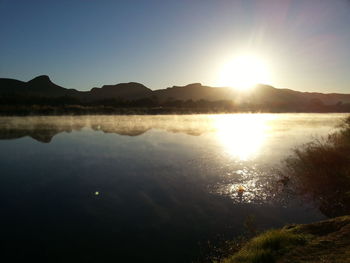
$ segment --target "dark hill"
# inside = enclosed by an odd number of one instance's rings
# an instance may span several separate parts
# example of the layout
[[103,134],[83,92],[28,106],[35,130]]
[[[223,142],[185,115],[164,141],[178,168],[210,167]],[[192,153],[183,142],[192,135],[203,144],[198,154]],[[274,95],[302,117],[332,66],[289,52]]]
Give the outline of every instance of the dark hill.
[[18,80],[4,78],[0,79],[0,96],[20,96],[52,98],[57,97],[63,97],[67,96],[82,100],[83,101],[96,101],[108,99],[118,99],[135,100],[152,96],[152,90],[139,83],[132,82],[128,83],[122,83],[114,85],[105,85],[101,88],[94,88],[90,91],[84,92],[73,89],[67,89],[53,83],[47,75],[41,75],[27,82],[18,81]]
[[172,100],[203,100],[214,101],[221,100],[234,99],[237,95],[233,89],[229,88],[215,88],[207,86],[203,86],[199,83],[195,83],[184,86],[174,86],[170,88],[157,90],[153,91],[154,95],[156,95],[161,101]]
[[27,86],[27,85],[25,82],[13,79],[4,78],[0,78],[0,94],[12,94],[26,92]]
[[184,86],[174,86],[170,88],[157,90],[152,92],[161,100],[201,100],[201,99],[210,101],[225,100],[232,100],[237,104],[247,103],[254,104],[279,104],[298,105],[314,103],[329,105],[340,103],[350,103],[350,94],[329,94],[317,93],[301,92],[288,89],[278,89],[268,85],[258,85],[250,91],[242,91],[232,88],[203,86],[199,83],[195,83]]
[[286,101],[296,103],[303,103],[308,102],[312,100],[316,101],[316,100],[327,105],[335,104],[339,102],[350,103],[350,94],[337,94],[335,93],[331,94],[327,94],[312,92],[301,92],[288,89],[277,89],[273,87],[266,85],[258,85],[256,89],[252,95],[255,99],[261,102],[284,102]]
[[105,85],[101,87],[103,88],[93,88],[89,93],[89,99],[92,100],[101,100],[105,99],[118,98],[131,100],[135,100],[152,96],[152,90],[139,83],[134,82],[130,82],[128,83],[122,83],[114,85]]
[[[27,82],[11,79],[4,78],[0,79],[0,103],[4,105],[32,105],[36,104],[45,105],[55,105],[56,108],[62,105],[105,105],[113,107],[158,107],[160,106],[176,108],[182,107],[203,108],[209,109],[213,107],[219,108],[229,111],[245,111],[250,110],[257,111],[288,112],[293,111],[304,112],[350,111],[350,94],[330,94],[303,92],[296,91],[288,89],[279,89],[266,85],[258,85],[253,89],[249,91],[242,91],[227,87],[216,87],[204,86],[199,83],[195,83],[184,86],[175,86],[164,89],[152,90],[141,84],[135,82],[123,83],[112,85],[105,85],[100,88],[94,88],[89,91],[79,91],[62,87],[52,82],[48,76],[44,75],[35,78]],[[222,101],[230,102],[231,104],[221,107],[224,103]]]
[[28,92],[35,94],[41,95],[45,97],[52,97],[71,96],[76,96],[80,93],[77,90],[69,89],[64,88],[53,83],[48,76],[44,75],[35,78],[27,82],[28,88]]
[[0,94],[10,96],[14,95],[25,96],[53,97],[72,96],[76,96],[80,93],[76,90],[73,90],[64,88],[53,83],[48,76],[44,75],[35,78],[27,82],[20,81],[11,79],[0,79]]

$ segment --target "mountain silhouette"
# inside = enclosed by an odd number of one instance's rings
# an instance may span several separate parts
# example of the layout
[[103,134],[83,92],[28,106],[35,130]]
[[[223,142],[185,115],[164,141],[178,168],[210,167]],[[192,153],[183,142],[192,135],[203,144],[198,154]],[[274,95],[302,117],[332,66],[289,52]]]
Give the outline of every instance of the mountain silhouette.
[[199,83],[195,83],[184,86],[175,86],[164,89],[152,90],[142,84],[134,82],[116,84],[114,85],[105,85],[100,88],[95,87],[88,91],[80,91],[73,89],[68,89],[53,83],[47,75],[41,75],[27,82],[5,78],[0,78],[0,100],[6,102],[8,98],[15,98],[38,97],[42,99],[49,98],[57,98],[68,97],[74,99],[75,104],[87,102],[99,102],[109,100],[129,101],[148,100],[156,101],[161,106],[164,102],[179,101],[190,102],[203,100],[208,102],[215,101],[231,101],[236,105],[254,105],[260,109],[278,109],[278,111],[290,111],[316,110],[321,108],[325,105],[335,105],[350,104],[350,94],[340,94],[334,93],[328,94],[313,92],[303,92],[287,89],[280,89],[267,85],[258,85],[249,91],[242,91],[228,87],[216,87],[204,86]]
[[198,83],[194,83],[184,86],[174,86],[170,88],[157,90],[153,91],[154,95],[156,95],[159,99],[163,101],[171,99],[178,100],[206,100],[210,101],[221,100],[234,99],[237,95],[234,89],[230,88],[215,88],[207,86],[203,86],[202,84]]
[[57,85],[53,83],[47,75],[41,75],[27,82],[27,86],[28,86],[27,92],[48,96],[59,96],[70,95],[70,94],[72,90],[69,90]]
[[28,96],[52,97],[73,96],[77,96],[80,92],[76,90],[64,88],[53,83],[47,75],[41,75],[27,82],[24,82],[12,79],[0,79],[0,95],[15,96],[13,95]]
[[152,90],[139,83],[134,82],[130,82],[128,83],[122,83],[114,85],[105,85],[100,88],[94,88],[88,93],[89,95],[88,99],[93,100],[97,100],[114,98],[133,99],[139,99],[148,97],[152,96]]

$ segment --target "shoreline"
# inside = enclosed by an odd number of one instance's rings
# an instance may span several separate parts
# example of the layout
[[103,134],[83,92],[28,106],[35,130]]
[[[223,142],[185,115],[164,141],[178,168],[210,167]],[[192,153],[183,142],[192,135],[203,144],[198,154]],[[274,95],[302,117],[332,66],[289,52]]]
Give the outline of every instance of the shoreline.
[[267,231],[251,239],[244,244],[240,250],[232,255],[228,256],[219,262],[223,263],[252,263],[256,262],[263,263],[284,262],[282,263],[309,262],[325,262],[346,263],[350,263],[350,215],[346,215],[316,222],[308,224],[303,224],[287,225],[282,228]]
[[168,108],[123,108],[101,107],[96,108],[94,107],[67,107],[63,108],[49,107],[36,107],[32,108],[24,107],[14,107],[2,109],[0,105],[0,117],[23,116],[75,116],[98,115],[174,115],[189,115],[212,114],[284,114],[318,114],[316,113],[325,114],[345,114],[350,113],[350,111],[279,111],[257,110],[246,110],[228,111],[216,109],[208,109]]

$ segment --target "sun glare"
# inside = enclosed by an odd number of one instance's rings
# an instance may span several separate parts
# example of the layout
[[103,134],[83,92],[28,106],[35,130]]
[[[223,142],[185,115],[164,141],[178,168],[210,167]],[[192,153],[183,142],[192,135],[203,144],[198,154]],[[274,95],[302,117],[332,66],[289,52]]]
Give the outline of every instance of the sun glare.
[[233,115],[223,115],[215,116],[215,120],[214,125],[216,129],[217,137],[220,142],[227,153],[232,156],[241,160],[247,160],[255,154],[257,154],[264,143],[270,128],[268,122],[276,117],[264,114],[255,115],[257,114],[235,114]]
[[252,55],[240,55],[226,62],[219,72],[218,81],[218,86],[226,86],[236,88],[242,90],[249,89],[253,87],[257,84],[270,84],[271,80],[270,72],[267,64],[263,60],[256,56]]

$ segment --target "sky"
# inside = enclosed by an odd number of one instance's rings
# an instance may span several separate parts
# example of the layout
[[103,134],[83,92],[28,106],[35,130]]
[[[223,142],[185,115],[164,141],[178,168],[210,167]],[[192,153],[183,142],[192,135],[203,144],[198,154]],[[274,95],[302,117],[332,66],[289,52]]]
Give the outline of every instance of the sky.
[[27,81],[39,75],[49,75],[52,81],[59,85],[80,90],[87,90],[107,84],[113,84],[133,81],[142,83],[153,90],[173,86],[199,82],[204,85],[217,86],[218,76],[226,62],[239,54],[251,54],[262,59],[268,67],[271,76],[269,84],[277,88],[286,88],[303,91],[308,91],[350,93],[350,0],[207,0],[178,0],[174,1],[160,0],[127,1],[87,0],[62,0],[58,1],[44,0],[0,0],[0,77],[17,79]]

